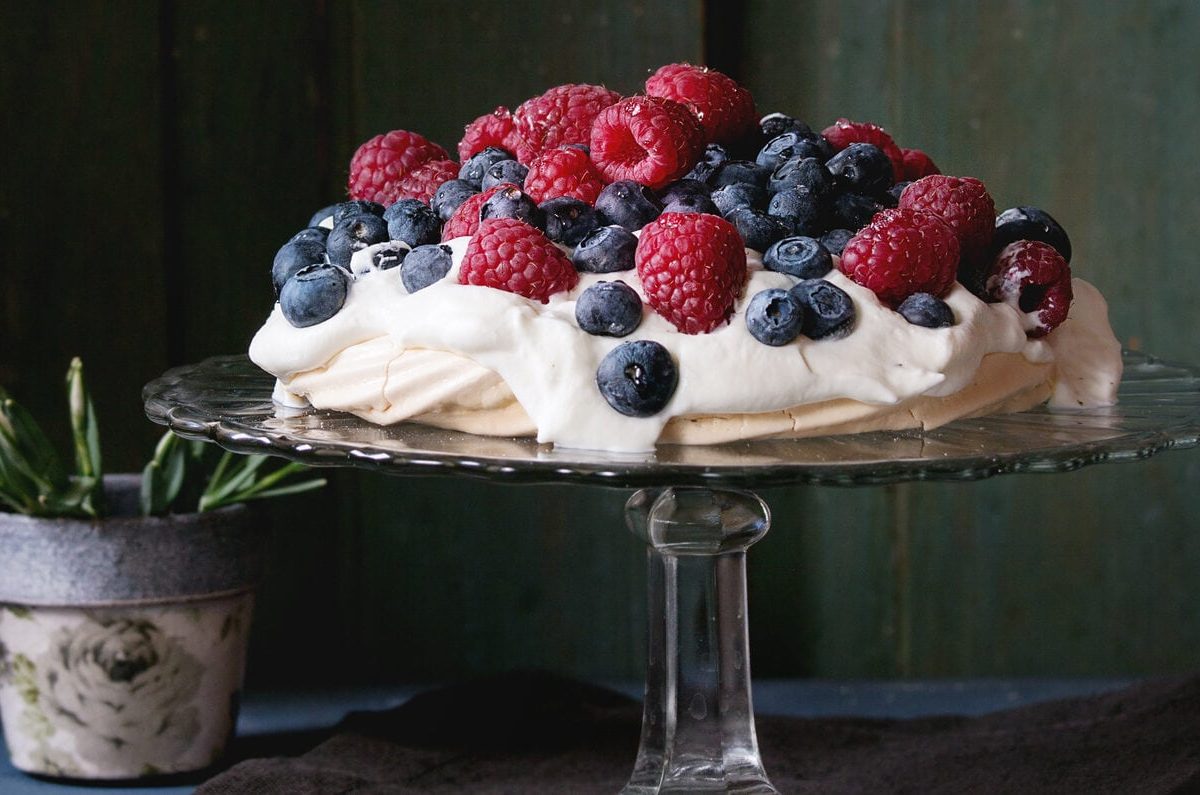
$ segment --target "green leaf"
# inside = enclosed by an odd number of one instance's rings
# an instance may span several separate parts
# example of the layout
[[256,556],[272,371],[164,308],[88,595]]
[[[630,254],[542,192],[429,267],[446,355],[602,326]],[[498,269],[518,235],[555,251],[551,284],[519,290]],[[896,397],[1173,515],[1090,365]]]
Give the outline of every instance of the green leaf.
[[86,387],[83,375],[83,365],[78,356],[71,360],[67,375],[67,386],[71,425],[75,451],[76,469],[81,478],[93,478],[93,490],[84,501],[97,515],[103,508],[102,464],[98,423],[92,401]]

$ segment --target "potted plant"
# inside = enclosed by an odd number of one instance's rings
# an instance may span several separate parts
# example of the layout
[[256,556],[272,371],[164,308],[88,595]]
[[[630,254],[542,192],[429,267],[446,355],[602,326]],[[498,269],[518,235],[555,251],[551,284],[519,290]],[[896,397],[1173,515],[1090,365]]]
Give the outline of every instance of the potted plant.
[[264,456],[237,456],[166,433],[141,475],[104,475],[95,414],[77,358],[68,370],[67,383],[75,468],[67,468],[30,414],[0,389],[0,718],[13,765],[29,773],[87,779],[125,779],[200,770],[218,761],[234,729],[241,686],[254,589],[263,564],[265,532],[244,502],[319,488],[324,480],[293,480],[301,464],[264,467]]

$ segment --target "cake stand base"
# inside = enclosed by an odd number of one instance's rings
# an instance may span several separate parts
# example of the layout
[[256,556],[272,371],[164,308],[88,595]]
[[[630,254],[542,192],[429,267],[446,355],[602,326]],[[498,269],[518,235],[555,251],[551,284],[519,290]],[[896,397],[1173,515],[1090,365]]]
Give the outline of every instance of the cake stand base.
[[747,623],[746,550],[769,530],[769,510],[761,498],[747,492],[693,488],[641,489],[626,504],[626,520],[631,530],[647,544],[649,637],[644,709],[639,751],[632,776],[623,791],[628,795],[696,792],[777,793],[766,776],[759,754],[752,707]]

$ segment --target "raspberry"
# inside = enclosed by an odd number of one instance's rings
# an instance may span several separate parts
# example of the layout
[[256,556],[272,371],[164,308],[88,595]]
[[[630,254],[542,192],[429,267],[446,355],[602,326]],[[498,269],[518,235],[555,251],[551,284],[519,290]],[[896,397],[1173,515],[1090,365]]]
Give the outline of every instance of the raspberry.
[[953,229],[958,238],[961,259],[971,267],[987,255],[994,232],[996,213],[994,203],[985,186],[980,180],[970,177],[955,177],[940,175],[929,175],[918,180],[905,188],[899,199],[898,207],[932,213]]
[[665,213],[642,229],[635,253],[636,268],[648,303],[681,332],[689,334],[709,333],[729,318],[746,280],[747,272],[745,247],[734,225],[717,216],[695,213]]
[[868,143],[876,146],[884,152],[892,163],[894,181],[901,181],[904,173],[904,164],[903,153],[891,137],[883,128],[871,123],[851,121],[840,117],[834,124],[824,130],[822,134],[829,142],[835,151],[839,151],[854,143]]
[[921,150],[915,149],[901,148],[903,165],[902,180],[909,181],[914,181],[930,175],[941,174],[940,170],[928,155]]
[[541,95],[530,99],[521,104],[513,114],[520,140],[519,149],[516,153],[520,162],[528,164],[543,151],[568,144],[587,144],[594,119],[599,112],[620,99],[620,94],[601,86],[582,84],[566,84],[549,89]]
[[464,201],[454,212],[444,225],[441,238],[443,242],[459,237],[474,235],[480,222],[480,211],[484,203],[503,187],[516,187],[505,183],[482,192],[474,194]]
[[435,193],[440,185],[448,180],[456,178],[459,170],[459,165],[451,160],[431,160],[417,167],[399,180],[398,187],[397,200],[408,198],[413,198],[428,203]]
[[645,86],[646,94],[673,100],[683,104],[696,115],[704,130],[706,143],[735,144],[756,128],[758,116],[752,95],[735,81],[720,72],[684,63],[662,66],[647,80]]
[[894,308],[910,295],[923,292],[942,297],[954,282],[959,257],[958,244],[953,230],[934,215],[910,209],[888,209],[877,214],[872,221],[847,242],[841,255],[840,268],[850,279],[876,293],[880,300]]
[[566,196],[578,199],[592,205],[606,183],[584,151],[571,145],[544,151],[531,162],[524,183],[524,191],[538,203],[555,197]]
[[395,130],[388,133],[375,136],[358,147],[351,160],[348,184],[348,191],[351,199],[365,199],[375,201],[386,206],[400,199],[400,180],[426,161],[448,159],[447,151],[418,134],[402,130]]
[[591,158],[607,181],[634,180],[653,189],[658,189],[686,174],[697,161],[704,149],[704,132],[695,116],[684,106],[671,100],[655,97],[634,97],[621,100],[600,112],[593,125],[590,138]]
[[998,255],[987,283],[988,296],[995,301],[1002,301],[1021,312],[1027,335],[1032,338],[1045,336],[1065,320],[1073,297],[1070,266],[1054,247],[1044,242],[1024,240],[1010,243]]
[[578,273],[565,255],[536,228],[513,218],[484,219],[469,242],[459,269],[459,283],[492,287],[546,303],[551,295],[572,289],[578,281]]
[[479,117],[466,126],[463,137],[458,144],[457,149],[460,161],[465,162],[472,156],[490,146],[500,147],[515,156],[519,147],[520,139],[513,116],[507,107],[499,106],[491,113]]

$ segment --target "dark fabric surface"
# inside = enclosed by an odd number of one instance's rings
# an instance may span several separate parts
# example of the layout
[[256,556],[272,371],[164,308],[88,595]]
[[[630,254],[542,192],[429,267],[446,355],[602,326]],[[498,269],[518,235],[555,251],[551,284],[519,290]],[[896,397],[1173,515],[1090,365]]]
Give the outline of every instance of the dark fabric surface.
[[[973,718],[943,717],[903,720],[760,717],[757,722],[761,751],[773,783],[784,793],[1200,793],[1200,677],[1155,681],[1095,697],[1049,702]],[[351,715],[331,737],[300,757],[245,760],[198,788],[201,795],[344,793],[616,793],[624,783],[635,757],[641,706],[623,696],[599,688],[538,674],[516,674],[425,693],[391,711]]]

